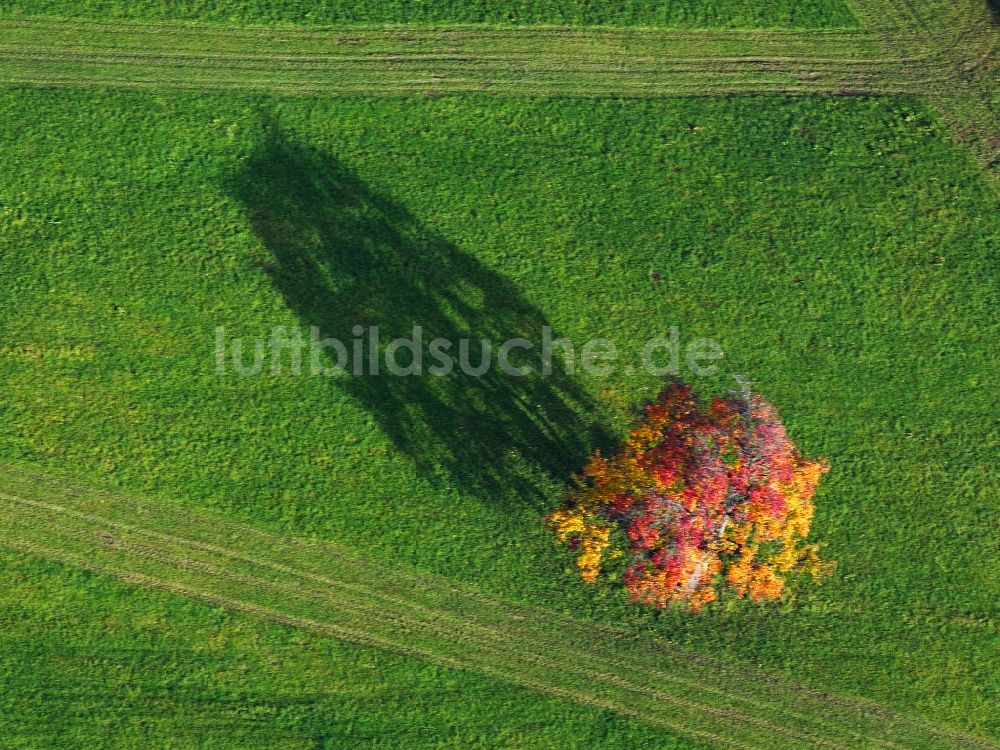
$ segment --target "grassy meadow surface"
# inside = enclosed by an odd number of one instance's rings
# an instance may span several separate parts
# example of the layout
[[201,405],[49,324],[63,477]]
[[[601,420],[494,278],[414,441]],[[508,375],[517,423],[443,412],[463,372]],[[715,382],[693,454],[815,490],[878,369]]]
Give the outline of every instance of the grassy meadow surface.
[[0,550],[4,584],[0,593],[0,732],[5,750],[81,749],[92,750],[186,749],[339,750],[353,748],[460,748],[615,749],[700,750],[703,745],[673,738],[661,730],[612,714],[541,696],[498,681],[242,617],[223,609],[124,585],[109,579]]
[[[178,502],[222,510],[250,523],[338,540],[383,561],[399,560],[514,598],[590,618],[645,626],[706,654],[740,656],[814,686],[863,695],[903,710],[996,736],[997,586],[991,504],[996,495],[996,275],[1000,211],[978,168],[918,102],[906,100],[802,99],[516,101],[493,98],[282,100],[24,90],[2,92],[4,172],[0,182],[0,455]],[[688,379],[706,393],[729,387],[728,373],[742,373],[778,408],[806,454],[826,456],[834,468],[821,485],[814,531],[841,566],[835,578],[781,606],[651,614],[633,607],[610,585],[583,586],[539,519],[560,500],[567,474],[626,427],[630,409],[658,387],[652,375],[408,379],[216,375],[215,328],[252,341],[277,326],[317,326],[327,335],[349,339],[352,325],[381,325],[384,337],[406,336],[417,322],[432,335],[537,339],[545,325],[578,343],[607,336],[634,365],[644,342],[677,324],[683,344],[710,336],[727,352],[717,377]],[[63,598],[80,622],[19,667],[5,699],[16,706],[52,672],[85,671],[90,656],[59,651],[94,637],[89,612],[105,605],[125,619],[121,644],[137,626],[115,584],[6,556],[3,570],[29,592],[8,594],[6,615],[37,635]],[[114,688],[131,695],[187,669],[192,638],[180,633],[224,616],[193,604],[136,592],[158,613],[187,612],[171,637],[150,643],[149,671]],[[373,683],[343,680],[343,690],[401,692],[395,674],[434,693],[428,667],[323,642],[305,660],[376,658],[387,665]],[[254,671],[245,689],[267,717],[276,678]],[[484,700],[469,709],[490,722],[529,700],[512,691],[501,705]],[[266,654],[294,635],[240,621]],[[289,710],[307,726],[330,707],[322,702]],[[616,724],[607,745],[629,746],[615,732],[642,742],[642,730]],[[194,696],[229,695],[203,671]],[[579,711],[586,739],[609,721]],[[219,672],[238,668],[236,656],[221,654]],[[34,610],[31,591],[50,591]]]
[[581,0],[326,0],[320,2],[298,3],[285,0],[51,0],[0,0],[0,15],[46,15],[103,19],[192,20],[262,24],[289,23],[299,24],[476,23],[501,24],[608,25],[747,28],[816,27],[846,27],[858,24],[844,0],[774,0],[764,3],[753,0],[631,0],[615,3]]

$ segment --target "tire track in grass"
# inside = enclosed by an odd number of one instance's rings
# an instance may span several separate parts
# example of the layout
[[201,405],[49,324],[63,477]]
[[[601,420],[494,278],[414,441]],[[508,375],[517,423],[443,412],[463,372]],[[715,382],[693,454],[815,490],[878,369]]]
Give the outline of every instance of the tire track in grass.
[[[857,705],[856,703],[855,707],[862,711],[869,712],[873,712],[883,718],[887,718],[887,715],[879,713],[880,712],[874,710],[872,704]],[[271,543],[268,543],[267,546],[270,547]],[[713,665],[717,668],[718,665]],[[243,532],[237,532],[239,534]],[[924,726],[923,729],[927,729]]]
[[[0,79],[8,83],[51,83],[135,87],[134,69],[145,70],[143,83],[172,87],[197,85],[283,93],[295,91],[305,70],[314,75],[310,90],[331,94],[412,94],[414,82],[392,80],[416,72],[432,77],[452,78],[449,91],[499,90],[505,93],[565,95],[567,87],[597,95],[644,95],[744,93],[772,93],[775,89],[754,79],[756,73],[786,74],[785,87],[792,93],[833,93],[848,87],[852,93],[895,93],[914,78],[904,65],[920,62],[887,54],[881,37],[870,32],[764,31],[725,32],[547,28],[530,29],[424,28],[331,30],[326,32],[260,28],[226,36],[215,27],[186,24],[138,25],[27,19],[0,19]],[[241,81],[231,74],[240,65],[271,74]],[[793,79],[795,75],[813,68],[826,75],[815,81]],[[719,66],[736,65],[735,77],[722,76]],[[602,79],[597,73],[611,65],[619,75]],[[514,69],[515,74],[499,88],[496,81]],[[35,63],[29,73],[24,63]]]
[[[163,571],[193,575],[200,591],[208,572],[178,568],[180,558],[214,566],[213,575],[239,574],[238,589],[222,597],[245,602],[244,594],[270,588],[278,598],[266,608],[296,617],[295,607],[321,606],[304,618],[321,622],[333,613],[335,603],[355,607],[355,631],[377,626],[388,612],[411,637],[430,632],[432,651],[439,651],[460,633],[464,658],[496,670],[497,645],[504,655],[500,669],[517,665],[509,679],[555,684],[576,678],[570,687],[586,694],[596,681],[606,691],[618,691],[617,702],[644,706],[644,713],[668,710],[665,719],[674,721],[682,710],[700,727],[706,714],[711,722],[729,727],[729,742],[760,747],[863,747],[952,748],[956,746],[995,748],[990,742],[895,715],[870,703],[829,695],[823,700],[765,675],[750,680],[744,671],[721,670],[716,662],[707,663],[703,672],[691,667],[673,651],[627,641],[628,633],[550,615],[544,610],[513,605],[434,577],[381,569],[336,546],[278,537],[208,516],[166,506],[158,507],[24,473],[8,474],[8,525],[19,527],[37,537],[33,543],[50,546],[52,537],[73,540],[57,527],[82,522],[84,553],[123,554],[103,549],[97,532],[103,529],[112,537],[139,536],[132,544],[171,560]],[[680,681],[661,680],[663,663],[671,662],[671,673],[686,672]],[[544,654],[545,664],[525,660],[524,654]],[[760,714],[745,723],[747,705]],[[12,516],[10,506],[22,509]],[[773,703],[759,699],[771,695]]]
[[270,622],[304,629],[353,643],[416,658],[448,668],[475,671],[506,681],[513,681],[539,693],[612,712],[665,728],[683,735],[738,750],[758,750],[757,746],[689,726],[672,722],[656,715],[649,715],[630,705],[572,690],[556,687],[528,676],[516,675],[484,665],[444,656],[436,652],[416,648],[403,642],[373,636],[368,632],[327,622],[294,616],[237,599],[228,598],[171,581],[112,567],[98,565],[88,558],[73,555],[35,543],[16,540],[4,540],[6,547],[87,570],[96,574],[116,577],[128,583],[184,596]]
[[976,151],[995,177],[1000,176],[1000,112],[995,111],[997,31],[982,0],[852,0],[857,13],[869,26],[861,30],[694,30],[462,27],[377,27],[327,30],[182,24],[150,24],[30,18],[0,18],[0,84],[90,87],[345,96],[483,93],[542,96],[638,97],[774,94],[926,95],[932,98],[946,123]]
[[[521,664],[506,664],[499,666],[481,659],[444,654],[442,649],[413,644],[415,632],[411,629],[399,628],[400,639],[374,633],[370,622],[355,624],[292,614],[284,609],[277,609],[175,579],[96,562],[93,555],[78,555],[31,541],[19,539],[10,541],[9,547],[101,574],[118,577],[128,582],[186,596],[269,621],[306,629],[354,643],[402,654],[447,667],[474,671],[530,688],[539,692],[638,719],[715,745],[750,750],[767,750],[772,744],[758,744],[746,737],[746,733],[722,734],[701,729],[706,723],[703,716],[686,717],[673,705],[665,712],[662,706],[639,700],[629,694],[624,698],[602,685],[580,683],[565,685],[566,679],[554,680],[545,674],[540,675]],[[796,745],[782,742],[781,747],[807,747],[812,745]]]
[[[841,35],[841,49],[827,47],[824,54],[840,53],[832,57],[746,55],[744,50],[765,38],[759,34],[720,33],[713,38],[732,44],[730,52],[657,60],[655,67],[633,53],[598,54],[598,49],[566,52],[536,44],[547,32],[514,36],[497,33],[491,43],[515,39],[517,44],[504,54],[464,57],[456,51],[433,51],[405,57],[395,52],[354,56],[231,53],[227,54],[154,52],[104,45],[59,42],[58,38],[79,25],[49,24],[50,44],[42,46],[13,42],[0,51],[0,73],[7,82],[46,85],[97,85],[259,90],[286,92],[339,91],[345,93],[412,93],[415,87],[435,86],[457,91],[520,86],[521,93],[539,93],[600,95],[625,92],[652,95],[674,92],[714,95],[721,93],[830,93],[848,87],[879,93],[929,93],[957,108],[977,106],[973,98],[954,99],[941,93],[954,78],[948,66],[975,59],[977,66],[991,71],[997,43],[979,26],[970,26],[953,35],[933,34],[911,2],[896,4],[866,1],[869,18],[884,12],[885,43],[891,48],[916,40],[924,47],[916,54],[906,48],[897,59],[857,54],[860,47],[871,48],[871,40],[859,34]],[[35,543],[7,539],[9,545],[115,575],[126,580],[189,595],[272,620],[317,630],[358,642],[374,639],[371,644],[406,653],[407,645],[325,621],[295,616],[249,602],[122,569],[102,568],[84,558]],[[528,673],[515,673],[511,660],[526,643],[512,641],[503,645],[508,667],[506,671],[484,660],[445,656],[434,650],[412,650],[413,655],[443,664],[482,671],[516,681],[546,693],[605,708],[731,747],[754,747],[742,739],[697,731],[636,709],[627,701],[614,701],[574,689],[559,688]],[[824,737],[777,725],[724,708],[698,703],[629,683],[612,674],[575,670],[580,676],[618,686],[634,701],[637,695],[733,721],[741,721],[784,734],[783,748],[790,738],[828,747],[844,747]],[[907,726],[907,746],[890,739],[848,733],[871,747],[924,747],[919,734],[968,747],[995,748],[988,740],[894,716],[870,704],[837,696],[834,705],[869,713],[898,727]],[[173,556],[160,549],[132,544],[131,552],[177,567],[195,567],[193,571],[251,586],[270,587],[296,599],[309,598],[343,607],[349,603],[318,591],[232,571],[210,563]],[[448,612],[424,609],[423,614],[448,620],[450,629],[437,634],[464,633],[462,643],[472,654],[483,654],[470,648],[476,635],[496,636],[496,628],[461,620]],[[790,85],[778,78],[760,77],[761,73],[795,75],[816,74],[817,69],[838,80]],[[687,48],[707,42],[709,34],[664,34],[659,41]],[[191,30],[178,42],[176,29],[166,29],[173,45],[198,49],[198,42],[212,36],[199,29]],[[301,75],[305,70],[332,77],[348,71],[359,77],[333,86],[322,79],[303,85]],[[751,698],[728,694],[706,681],[698,689],[715,696],[763,709]],[[271,78],[227,78],[214,75],[216,69],[230,71],[239,64],[252,73],[272,73]],[[532,64],[535,78],[522,77],[497,84],[483,75],[522,73],[515,66]],[[791,31],[780,38],[800,45],[829,40],[830,36]],[[331,586],[332,580],[284,566],[278,570],[295,578]],[[419,66],[453,64],[465,77],[438,81],[439,69]],[[394,595],[370,591],[381,603],[421,610]],[[543,642],[544,646],[568,658],[594,658],[586,653],[568,652],[557,643]],[[765,708],[808,723],[809,718],[774,703]],[[123,71],[145,64],[150,77],[134,79],[123,76]],[[394,615],[395,622],[405,627],[430,627],[427,622]],[[204,544],[176,538],[177,551],[204,549]],[[362,599],[351,604],[354,614],[373,615],[372,609]],[[549,670],[566,670],[566,664],[549,659],[534,662]],[[64,76],[37,74],[37,63],[48,63]],[[565,32],[558,41],[595,40],[585,34]],[[631,42],[627,32],[606,36],[600,42]],[[79,69],[88,65],[103,70],[103,77],[81,75]],[[400,79],[401,68],[425,73],[426,78]],[[298,36],[298,40],[324,41],[323,34],[285,35],[274,39]],[[102,27],[104,31],[136,34],[136,26]],[[15,65],[33,62],[34,77]],[[647,81],[637,76],[654,74],[671,81]],[[272,563],[243,558],[253,566],[275,567]],[[210,552],[234,558],[234,552],[218,547]],[[975,55],[958,57],[963,41]],[[157,537],[155,532],[132,527],[133,532]],[[0,21],[0,33],[17,27]],[[764,679],[758,687],[774,687],[774,681]],[[59,525],[49,519],[46,528],[50,533]],[[827,723],[825,730],[844,731],[841,727]],[[157,27],[146,34],[162,34],[166,27]],[[174,79],[163,74],[171,69],[179,73]],[[667,675],[653,671],[648,674],[663,680]],[[915,26],[916,35],[902,31]],[[405,48],[412,40],[399,38]],[[109,518],[99,522],[115,525]]]
[[956,140],[970,147],[985,166],[995,188],[1000,190],[1000,113],[991,103],[1000,84],[998,53],[1000,46],[1000,25],[993,20],[983,0],[896,0],[851,0],[858,14],[874,32],[881,34],[890,49],[916,48],[933,55],[937,75],[923,85],[921,93],[931,100],[943,120],[955,134]]
[[[579,676],[585,684],[594,681],[622,689],[633,706],[640,697],[647,700],[647,711],[668,708],[671,713],[687,709],[693,716],[729,721],[736,725],[751,725],[767,736],[782,737],[783,746],[791,739],[808,743],[802,746],[847,750],[850,746],[832,742],[822,737],[768,722],[757,717],[636,685],[616,675],[582,668],[578,664],[586,655],[566,652],[555,644],[523,643],[500,629],[457,621],[445,612],[428,612],[430,619],[414,619],[398,612],[402,602],[394,601],[395,609],[386,608],[384,599],[380,602],[342,595],[335,597],[322,592],[233,571],[190,556],[191,549],[170,553],[150,546],[132,543],[116,537],[107,544],[114,549],[147,562],[163,563],[168,571],[182,569],[191,573],[201,585],[200,590],[215,591],[210,582],[214,579],[224,579],[244,592],[266,588],[281,593],[281,602],[288,603],[288,597],[332,606],[332,611],[340,611],[357,618],[361,628],[379,619],[412,636],[417,631],[427,631],[439,644],[442,637],[460,646],[469,665],[487,664],[516,675],[519,665],[528,664],[533,669],[541,669],[543,674],[570,673]],[[48,521],[46,525],[47,537],[62,540],[58,548],[64,550],[76,541],[93,541],[95,534]],[[26,530],[23,525],[11,524],[22,532]],[[552,658],[553,654],[565,657],[561,660]],[[492,664],[497,659],[502,666]]]
[[[502,654],[504,664],[516,663],[524,658],[549,670],[575,673],[587,680],[597,680],[664,703],[738,723],[752,725],[769,733],[807,742],[811,746],[848,750],[854,746],[832,741],[823,736],[767,721],[757,716],[714,705],[696,702],[625,680],[618,675],[603,671],[618,666],[607,662],[582,668],[578,665],[594,660],[594,654],[570,650],[558,641],[524,643],[516,637],[516,629],[487,625],[458,618],[446,611],[429,609],[419,604],[369,589],[259,561],[238,558],[255,565],[278,569],[297,578],[319,582],[326,588],[345,590],[351,593],[334,597],[324,591],[242,573],[195,558],[191,553],[209,546],[195,543],[189,547],[181,540],[172,537],[173,551],[131,542],[119,536],[120,525],[105,520],[102,524],[115,529],[115,534],[106,537],[107,545],[141,557],[204,573],[210,577],[227,578],[242,585],[271,588],[296,599],[312,599],[370,619],[387,617],[397,625],[410,629],[427,627],[437,636],[452,639],[462,644],[465,650],[481,659],[486,655],[492,658]],[[41,517],[47,530],[94,542],[95,532],[71,527]],[[806,725],[817,718],[783,711]],[[774,706],[743,699],[757,709],[774,710]],[[890,741],[881,741],[879,746],[899,749],[905,747]],[[211,552],[233,558],[235,553],[211,547]],[[869,739],[851,729],[847,731],[852,740]],[[651,675],[669,682],[682,682],[662,673]],[[689,683],[685,686],[706,692],[706,686]],[[409,609],[424,620],[399,613]],[[485,654],[476,654],[480,644],[489,651]],[[730,701],[736,696],[722,695]],[[560,656],[561,660],[553,660],[550,656]]]
[[996,177],[1000,177],[1000,112],[995,111],[998,30],[981,0],[851,0],[867,30],[678,30],[547,27],[509,28],[476,26],[439,28],[410,26],[327,29],[248,27],[170,23],[152,24],[32,18],[0,18],[0,83],[18,85],[259,92],[293,95],[384,95],[485,93],[540,96],[623,97],[702,96],[769,94],[929,95],[945,121],[973,148]]

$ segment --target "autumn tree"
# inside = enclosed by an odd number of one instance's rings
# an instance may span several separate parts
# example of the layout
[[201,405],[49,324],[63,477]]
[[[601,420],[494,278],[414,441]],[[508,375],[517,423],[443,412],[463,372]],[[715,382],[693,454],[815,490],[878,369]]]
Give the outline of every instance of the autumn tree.
[[789,574],[808,573],[818,581],[834,567],[820,560],[817,545],[806,543],[814,511],[813,494],[826,465],[803,458],[790,439],[774,408],[744,385],[738,391],[704,405],[686,384],[671,381],[646,408],[616,455],[607,459],[598,452],[591,457],[566,504],[546,519],[559,538],[578,552],[577,563],[584,581],[594,582],[611,559],[625,557],[624,586],[635,600],[661,607],[678,601],[695,610],[723,595],[759,600],[780,598]]

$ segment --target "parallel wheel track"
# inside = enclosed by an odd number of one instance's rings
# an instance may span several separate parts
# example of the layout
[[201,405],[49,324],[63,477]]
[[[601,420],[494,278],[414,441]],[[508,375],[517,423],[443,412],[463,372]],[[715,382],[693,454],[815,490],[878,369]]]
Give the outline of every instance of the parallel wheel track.
[[252,615],[506,679],[540,691],[636,717],[721,746],[759,750],[778,748],[929,750],[963,747],[998,750],[990,741],[901,716],[862,700],[812,691],[752,670],[683,653],[665,644],[633,639],[627,632],[578,621],[504,601],[431,576],[384,569],[332,545],[277,537],[214,517],[86,489],[0,465],[0,544],[118,577],[131,582],[191,596]]

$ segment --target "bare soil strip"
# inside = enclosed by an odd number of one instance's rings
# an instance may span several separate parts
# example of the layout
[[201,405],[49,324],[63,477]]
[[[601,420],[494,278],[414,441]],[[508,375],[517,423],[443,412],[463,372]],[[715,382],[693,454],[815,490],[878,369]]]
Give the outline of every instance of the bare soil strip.
[[281,537],[167,504],[153,504],[85,488],[2,464],[0,472],[0,544],[232,608],[256,616],[502,678],[550,694],[635,717],[720,746],[746,748],[889,748],[998,748],[987,740],[899,715],[865,701],[811,690],[734,663],[707,659],[684,652],[654,638],[556,615],[543,609],[519,605],[434,576],[382,567],[334,544]]

